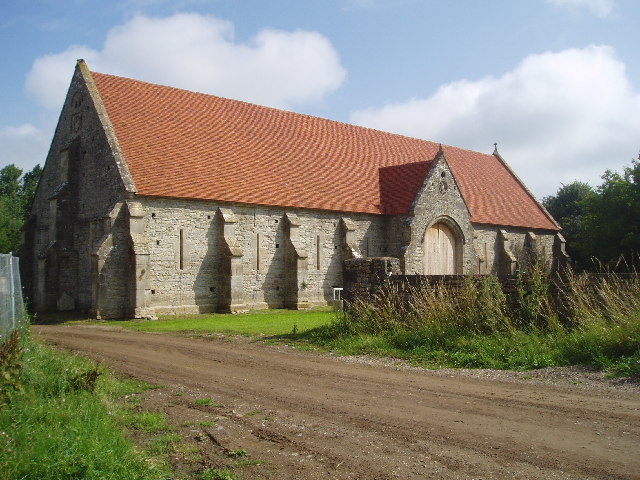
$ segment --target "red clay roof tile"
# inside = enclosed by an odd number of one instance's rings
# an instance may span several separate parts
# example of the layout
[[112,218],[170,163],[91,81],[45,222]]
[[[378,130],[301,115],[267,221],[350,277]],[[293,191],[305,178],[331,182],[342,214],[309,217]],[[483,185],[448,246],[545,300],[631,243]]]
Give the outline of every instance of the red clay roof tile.
[[[99,73],[91,73],[119,142],[139,195],[210,200],[289,207],[378,214],[406,213],[438,151],[439,144],[352,125],[247,103]],[[499,225],[558,230],[556,226],[496,156],[445,146],[444,153],[472,215],[471,222]]]

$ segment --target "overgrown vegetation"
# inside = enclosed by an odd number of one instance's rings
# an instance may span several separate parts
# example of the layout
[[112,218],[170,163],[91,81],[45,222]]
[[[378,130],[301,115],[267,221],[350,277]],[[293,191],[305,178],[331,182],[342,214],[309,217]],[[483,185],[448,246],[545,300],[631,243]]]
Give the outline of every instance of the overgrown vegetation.
[[529,272],[519,274],[513,294],[505,295],[496,276],[467,277],[462,288],[441,283],[402,287],[389,282],[380,293],[353,301],[349,311],[340,315],[332,324],[299,334],[300,339],[349,354],[372,354],[399,357],[433,368],[446,367],[492,368],[521,370],[555,366],[581,364],[627,376],[640,374],[640,279],[634,277],[623,279],[618,276],[568,272],[566,276],[552,284],[551,277],[538,265]]
[[162,432],[169,427],[157,415],[135,411],[115,399],[143,391],[149,387],[139,382],[117,380],[101,367],[81,357],[56,352],[31,340],[27,331],[16,332],[0,346],[0,390],[3,394],[0,409],[0,480],[29,478],[48,479],[162,479],[172,477],[166,455],[154,457],[135,448],[123,434],[122,426],[126,425],[146,431]]

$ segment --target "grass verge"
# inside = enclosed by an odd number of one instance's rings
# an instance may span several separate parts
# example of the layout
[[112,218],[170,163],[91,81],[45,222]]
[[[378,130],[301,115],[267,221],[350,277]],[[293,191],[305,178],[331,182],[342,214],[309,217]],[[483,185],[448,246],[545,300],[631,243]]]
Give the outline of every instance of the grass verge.
[[468,278],[461,290],[442,284],[421,286],[400,290],[392,285],[378,294],[354,301],[349,312],[341,315],[329,324],[300,334],[283,336],[328,348],[343,354],[367,354],[396,357],[430,368],[455,367],[525,370],[554,366],[583,365],[625,376],[640,376],[640,282],[638,278],[624,281],[616,277],[595,277],[589,274],[575,275],[571,273],[557,287],[561,294],[551,293],[551,284],[542,271],[534,271],[529,278],[520,278],[515,293],[510,299],[503,293],[495,277]]
[[150,332],[216,332],[254,336],[266,336],[283,335],[289,333],[306,331],[329,323],[334,317],[333,312],[327,309],[301,312],[289,310],[262,310],[244,314],[213,314],[162,316],[159,320],[147,321],[107,322],[127,329]]
[[0,480],[29,478],[48,479],[130,479],[153,480],[171,478],[171,470],[166,457],[151,455],[135,447],[123,432],[123,424],[139,422],[142,428],[158,430],[159,420],[149,415],[140,417],[118,399],[141,392],[151,387],[137,381],[116,379],[107,370],[84,358],[55,351],[31,340],[27,332],[21,335],[19,352],[13,357],[20,365],[19,375],[13,378],[14,385],[19,385],[0,407]]

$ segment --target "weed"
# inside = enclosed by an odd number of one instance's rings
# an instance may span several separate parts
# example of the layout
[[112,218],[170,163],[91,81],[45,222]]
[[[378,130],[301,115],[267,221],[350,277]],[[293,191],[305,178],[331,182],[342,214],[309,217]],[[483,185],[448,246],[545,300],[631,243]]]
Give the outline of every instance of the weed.
[[168,425],[166,415],[161,412],[152,412],[144,410],[140,412],[133,414],[130,424],[135,429],[148,433],[157,433],[170,430],[170,426]]
[[10,402],[14,393],[23,391],[23,388],[20,379],[20,375],[22,368],[22,351],[20,343],[20,334],[18,329],[14,329],[10,336],[0,343],[0,408],[4,404]]
[[246,450],[241,448],[231,451],[229,451],[227,455],[233,458],[244,457],[248,456],[248,454]]
[[148,443],[147,448],[150,453],[154,455],[166,455],[173,451],[176,444],[180,443],[181,437],[177,433],[169,432],[158,436],[152,439]]
[[82,371],[72,376],[70,380],[70,384],[72,389],[77,390],[85,390],[90,392],[94,392],[98,378],[102,373],[102,372],[99,366],[94,366],[96,367],[91,367],[85,371]]
[[233,474],[230,470],[226,469],[205,469],[200,475],[200,480],[240,480],[240,478]]
[[196,398],[193,403],[197,405],[206,406],[212,406],[213,403],[211,399],[209,398]]
[[244,414],[245,419],[246,418],[249,418],[258,414],[261,413],[259,410],[253,410]]
[[208,427],[214,425],[217,421],[217,419],[213,420],[198,421],[198,426],[203,427]]

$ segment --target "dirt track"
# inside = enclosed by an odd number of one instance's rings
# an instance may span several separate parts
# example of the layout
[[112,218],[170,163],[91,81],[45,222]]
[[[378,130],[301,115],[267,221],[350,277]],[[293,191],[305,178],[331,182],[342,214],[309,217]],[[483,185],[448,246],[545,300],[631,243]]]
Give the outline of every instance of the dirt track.
[[[111,366],[117,372],[166,386],[155,394],[155,402],[169,412],[176,425],[188,425],[186,420],[214,416],[218,421],[212,426],[190,429],[205,455],[203,463],[220,461],[208,449],[227,452],[242,448],[265,464],[240,471],[243,478],[304,479],[376,479],[413,478],[464,479],[640,479],[640,393],[502,381],[457,376],[450,376],[345,362],[332,357],[241,341],[193,338],[161,334],[145,334],[98,327],[64,326],[33,326],[34,331],[53,344],[84,353]],[[194,398],[210,397],[217,406],[195,406]]]

